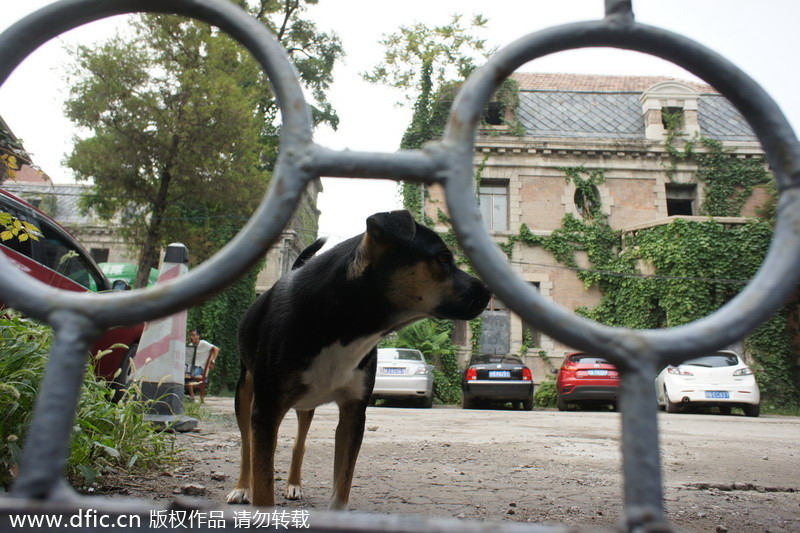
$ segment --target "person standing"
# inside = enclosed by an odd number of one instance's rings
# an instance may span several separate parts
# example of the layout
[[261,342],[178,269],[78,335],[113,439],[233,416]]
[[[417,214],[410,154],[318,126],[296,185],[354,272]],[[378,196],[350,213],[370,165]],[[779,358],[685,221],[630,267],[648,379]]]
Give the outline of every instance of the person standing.
[[201,338],[198,329],[192,329],[189,334],[190,343],[186,345],[185,364],[185,376],[186,388],[189,394],[191,401],[195,400],[194,388],[199,385],[203,377],[203,372],[208,362],[209,371],[214,368],[215,360],[219,352],[219,348],[207,341]]

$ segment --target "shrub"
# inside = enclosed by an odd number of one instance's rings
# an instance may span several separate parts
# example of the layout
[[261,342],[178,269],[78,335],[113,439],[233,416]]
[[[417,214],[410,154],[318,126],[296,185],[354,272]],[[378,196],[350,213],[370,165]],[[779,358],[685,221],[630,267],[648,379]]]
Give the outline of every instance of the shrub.
[[[112,402],[114,392],[106,383],[96,379],[90,366],[84,381],[71,443],[66,475],[73,484],[90,486],[102,473],[157,468],[174,461],[177,453],[172,435],[158,432],[143,418],[150,403],[135,400],[135,386],[118,402]],[[28,319],[12,315],[0,318],[0,438],[4,444],[0,453],[0,485],[7,487],[13,479],[13,473],[19,460],[40,381],[42,377],[52,338],[49,329]]]
[[534,402],[536,406],[545,408],[550,407],[556,407],[557,389],[555,380],[552,376],[548,376],[538,387],[534,395]]

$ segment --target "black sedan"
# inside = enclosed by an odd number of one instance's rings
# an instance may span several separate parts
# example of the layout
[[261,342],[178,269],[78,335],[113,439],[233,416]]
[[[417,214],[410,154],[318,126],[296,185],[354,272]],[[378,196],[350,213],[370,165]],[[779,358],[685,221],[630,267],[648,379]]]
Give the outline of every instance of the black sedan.
[[525,410],[533,410],[533,389],[532,374],[519,357],[512,355],[475,355],[471,359],[462,379],[462,407],[466,409],[478,407],[485,404],[511,402]]

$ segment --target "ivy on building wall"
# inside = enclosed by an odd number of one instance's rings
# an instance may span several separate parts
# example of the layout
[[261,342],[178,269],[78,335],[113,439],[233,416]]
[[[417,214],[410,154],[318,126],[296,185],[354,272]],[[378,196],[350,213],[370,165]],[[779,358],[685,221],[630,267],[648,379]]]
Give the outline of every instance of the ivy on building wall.
[[[188,312],[187,323],[189,329],[198,329],[204,339],[219,347],[220,351],[213,371],[209,376],[209,388],[214,393],[234,390],[240,371],[237,335],[240,320],[256,297],[255,289],[256,279],[264,264],[262,260],[225,290],[201,305],[190,308]],[[214,238],[220,246],[234,237],[239,232],[239,224],[233,221],[227,221],[220,224]]]
[[[576,312],[605,324],[640,329],[652,329],[678,326],[701,318],[715,311],[738,293],[758,269],[767,251],[772,234],[771,224],[766,220],[754,218],[743,224],[723,224],[710,219],[700,222],[678,219],[671,223],[625,234],[611,229],[606,216],[601,214],[597,197],[595,216],[581,219],[568,213],[562,220],[562,226],[547,236],[536,235],[525,225],[501,247],[510,258],[517,243],[540,247],[550,252],[559,263],[576,269],[576,274],[586,285],[599,287],[602,295],[600,304],[592,309],[580,308]],[[783,308],[749,337],[745,345],[755,361],[757,377],[769,406],[797,407],[800,403],[800,391],[794,334],[788,320],[789,308]],[[717,142],[703,142],[708,151],[698,163],[698,173],[702,172],[707,197],[713,204],[702,212],[730,216],[738,216],[753,187],[763,182],[765,171],[761,162],[731,158]],[[564,168],[565,176],[579,188],[602,183],[605,179],[602,171],[587,172],[584,168]],[[586,253],[590,267],[580,269],[576,255],[579,251]],[[640,274],[644,264],[654,273],[648,275]]]

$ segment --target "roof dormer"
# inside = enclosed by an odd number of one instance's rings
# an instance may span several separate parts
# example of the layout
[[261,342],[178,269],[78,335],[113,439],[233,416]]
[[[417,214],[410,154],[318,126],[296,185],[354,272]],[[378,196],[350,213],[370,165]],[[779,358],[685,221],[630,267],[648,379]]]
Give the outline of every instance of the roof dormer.
[[645,124],[645,136],[648,140],[663,141],[670,126],[675,128],[683,134],[691,137],[700,132],[698,117],[698,91],[688,84],[673,80],[658,82],[644,91],[640,98]]

